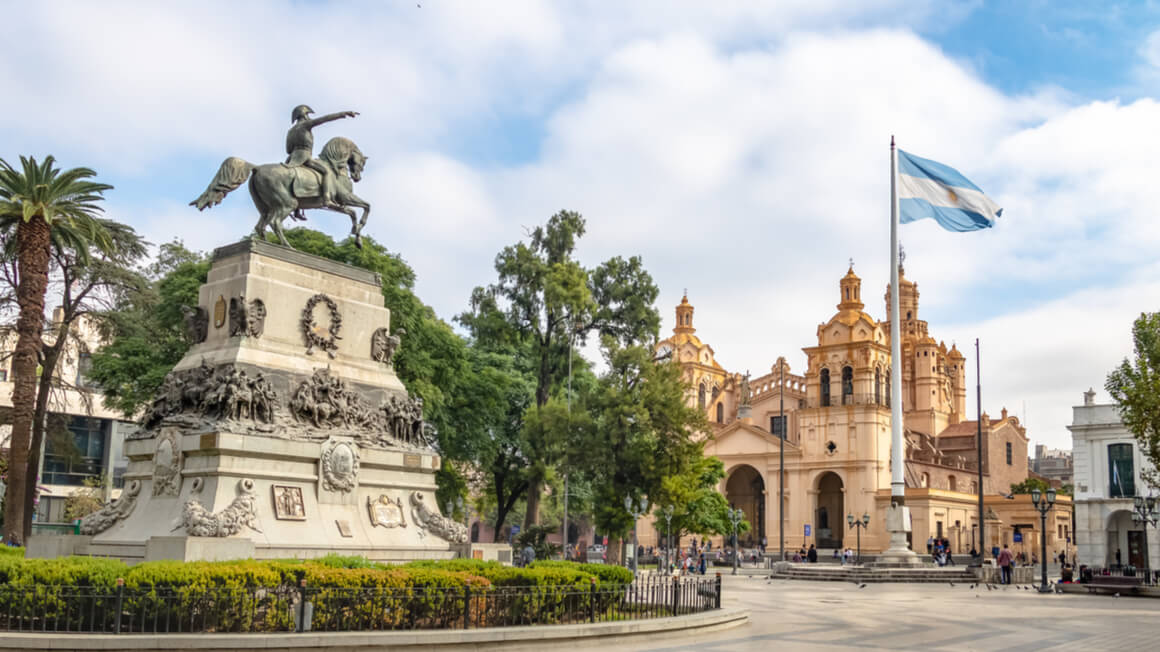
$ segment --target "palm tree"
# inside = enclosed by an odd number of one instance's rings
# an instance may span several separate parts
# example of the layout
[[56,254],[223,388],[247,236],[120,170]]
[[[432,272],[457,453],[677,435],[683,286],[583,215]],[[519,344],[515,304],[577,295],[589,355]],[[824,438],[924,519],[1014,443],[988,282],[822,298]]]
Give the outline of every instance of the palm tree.
[[63,171],[55,167],[55,159],[49,155],[40,164],[33,158],[21,156],[19,170],[0,158],[0,230],[15,229],[17,253],[17,301],[19,312],[16,329],[18,337],[13,356],[12,430],[5,501],[4,538],[8,543],[23,544],[24,496],[29,476],[28,461],[37,392],[37,365],[43,342],[44,308],[54,231],[58,242],[68,241],[77,246],[87,242],[101,251],[111,247],[109,234],[96,216],[102,211],[98,203],[112,186],[88,180],[97,174],[89,168],[75,168]]

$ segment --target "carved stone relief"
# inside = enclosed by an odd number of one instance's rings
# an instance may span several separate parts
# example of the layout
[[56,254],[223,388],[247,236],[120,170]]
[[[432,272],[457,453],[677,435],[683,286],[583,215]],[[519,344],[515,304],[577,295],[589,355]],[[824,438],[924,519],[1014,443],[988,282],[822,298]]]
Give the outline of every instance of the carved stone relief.
[[401,498],[393,500],[383,493],[376,499],[367,496],[367,505],[370,519],[372,526],[382,526],[387,528],[402,527],[407,527],[403,505]]
[[101,509],[82,518],[79,528],[80,533],[84,535],[93,535],[98,534],[106,530],[119,520],[127,518],[134,508],[141,489],[141,481],[133,480],[127,483],[120,497],[105,505]]
[[318,428],[343,427],[369,427],[374,425],[375,416],[374,411],[365,401],[340,378],[331,374],[328,368],[317,368],[307,380],[303,381],[295,391],[290,403],[291,414],[300,421],[309,423]]
[[412,519],[421,535],[431,533],[451,543],[466,543],[468,538],[466,526],[443,516],[428,506],[420,492],[414,491],[410,497]]
[[303,495],[301,487],[284,485],[272,485],[272,494],[275,518],[279,520],[306,520],[306,516]]
[[229,320],[230,324],[229,333],[230,337],[241,336],[259,338],[264,330],[264,321],[266,317],[266,309],[263,301],[256,299],[246,302],[244,294],[230,299],[229,306]]
[[224,365],[216,370],[203,361],[198,368],[169,373],[143,418],[143,425],[147,428],[155,428],[166,418],[183,413],[189,413],[212,419],[247,420],[256,423],[273,424],[278,404],[277,393],[261,372],[252,377],[234,365]]
[[200,306],[193,307],[187,306],[181,306],[187,334],[193,344],[201,343],[205,341],[208,334],[209,320],[209,314],[207,310]]
[[153,460],[152,496],[171,496],[175,497],[179,494],[180,484],[181,455],[176,432],[171,430],[162,433],[158,438]]
[[371,342],[371,358],[378,362],[393,366],[393,357],[397,351],[401,343],[401,337],[406,334],[404,329],[398,329],[394,335],[390,335],[386,328],[379,328],[372,333]]
[[257,532],[262,532],[258,525],[256,506],[256,496],[253,479],[243,479],[238,482],[237,489],[238,496],[227,507],[217,514],[212,513],[196,500],[186,502],[181,515],[175,522],[173,530],[184,529],[189,536],[226,537],[239,533],[245,526]]
[[330,440],[323,444],[321,456],[322,485],[327,491],[347,493],[353,490],[356,484],[359,467],[359,450],[352,442],[334,440]]
[[[342,318],[335,301],[328,296],[320,293],[311,297],[303,309],[300,321],[300,327],[306,346],[306,355],[312,355],[315,347],[326,351],[330,358],[334,359],[338,347],[337,343],[340,338]],[[324,303],[329,313],[329,323],[325,328],[315,320],[315,307],[320,303]]]

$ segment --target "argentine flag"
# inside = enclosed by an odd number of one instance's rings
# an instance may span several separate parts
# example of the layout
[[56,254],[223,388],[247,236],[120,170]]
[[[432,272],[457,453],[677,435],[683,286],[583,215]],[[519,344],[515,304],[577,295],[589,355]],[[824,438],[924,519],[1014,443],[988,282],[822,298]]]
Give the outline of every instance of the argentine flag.
[[973,231],[994,226],[995,221],[1002,213],[1002,209],[990,199],[976,186],[956,170],[943,164],[916,156],[897,149],[898,173],[899,222],[907,223],[926,218],[933,218],[946,230],[958,232]]

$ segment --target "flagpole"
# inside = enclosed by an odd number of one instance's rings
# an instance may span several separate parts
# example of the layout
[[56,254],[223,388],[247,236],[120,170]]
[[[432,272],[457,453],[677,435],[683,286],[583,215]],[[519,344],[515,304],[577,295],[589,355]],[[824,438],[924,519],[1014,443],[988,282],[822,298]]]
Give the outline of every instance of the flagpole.
[[897,151],[893,135],[891,141],[891,267],[890,276],[891,290],[890,294],[891,300],[890,308],[892,373],[891,374],[891,426],[892,430],[891,475],[891,502],[901,506],[905,503],[904,453],[903,446],[902,389],[902,379],[899,286],[899,248],[898,239],[899,217],[899,201],[897,183]]
[[980,566],[986,558],[984,507],[983,460],[981,421],[981,372],[979,339],[976,337],[976,350],[977,406],[977,470],[979,538],[979,560]]

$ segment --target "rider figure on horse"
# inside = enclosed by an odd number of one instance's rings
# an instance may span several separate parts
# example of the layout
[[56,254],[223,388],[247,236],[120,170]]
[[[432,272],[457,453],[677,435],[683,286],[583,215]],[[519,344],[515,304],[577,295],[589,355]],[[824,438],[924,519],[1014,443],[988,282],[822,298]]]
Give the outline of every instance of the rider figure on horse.
[[334,200],[333,181],[333,172],[323,163],[313,158],[313,147],[314,141],[312,130],[315,126],[340,119],[355,117],[359,113],[352,111],[347,111],[325,115],[314,119],[308,117],[314,112],[308,105],[299,105],[292,110],[292,126],[287,134],[286,149],[288,156],[286,163],[287,167],[295,167],[304,166],[319,173],[321,178],[320,195],[324,206],[333,209],[340,208]]

